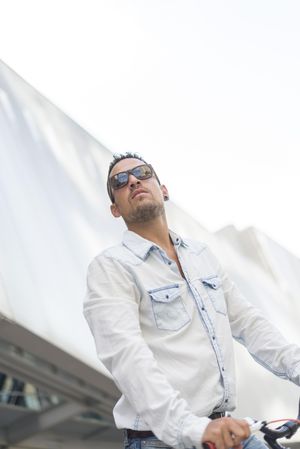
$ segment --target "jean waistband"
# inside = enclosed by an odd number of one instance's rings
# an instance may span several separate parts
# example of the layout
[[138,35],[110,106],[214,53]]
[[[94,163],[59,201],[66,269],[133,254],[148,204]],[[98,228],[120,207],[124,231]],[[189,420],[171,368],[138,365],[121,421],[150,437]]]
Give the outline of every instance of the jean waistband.
[[[127,437],[128,438],[132,439],[133,438],[142,438],[155,437],[154,433],[151,431],[142,430],[140,431],[129,429],[125,429],[125,430]],[[213,420],[216,419],[226,416],[226,412],[215,412],[210,415],[209,418]]]

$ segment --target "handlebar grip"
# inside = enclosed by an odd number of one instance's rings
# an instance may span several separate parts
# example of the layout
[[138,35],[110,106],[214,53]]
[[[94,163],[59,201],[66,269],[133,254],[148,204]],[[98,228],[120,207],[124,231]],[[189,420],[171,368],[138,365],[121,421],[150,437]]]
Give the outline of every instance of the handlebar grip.
[[216,447],[214,443],[210,442],[205,442],[202,444],[203,448],[204,449],[216,449]]

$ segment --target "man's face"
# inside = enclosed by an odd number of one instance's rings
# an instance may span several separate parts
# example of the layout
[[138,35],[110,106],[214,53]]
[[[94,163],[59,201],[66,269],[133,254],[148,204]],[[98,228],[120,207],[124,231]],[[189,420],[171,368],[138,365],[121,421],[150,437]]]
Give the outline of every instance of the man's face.
[[[125,186],[113,191],[115,203],[111,205],[112,214],[116,217],[122,216],[124,220],[127,224],[134,223],[141,223],[151,220],[164,213],[164,196],[169,196],[166,187],[162,185],[160,186],[155,176],[144,180],[140,180],[130,173],[128,182]],[[110,177],[118,173],[131,169],[140,165],[144,164],[140,159],[128,158],[120,161],[114,166],[110,174]]]

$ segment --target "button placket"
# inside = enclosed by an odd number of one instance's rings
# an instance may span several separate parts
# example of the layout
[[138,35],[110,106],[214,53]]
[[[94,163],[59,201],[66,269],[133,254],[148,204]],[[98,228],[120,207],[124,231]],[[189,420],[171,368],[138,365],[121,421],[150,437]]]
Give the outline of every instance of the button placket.
[[203,304],[201,294],[199,293],[197,288],[192,286],[189,279],[187,277],[186,279],[190,286],[196,305],[204,323],[213,348],[215,353],[219,368],[221,377],[222,377],[224,385],[224,396],[223,400],[226,404],[229,402],[228,395],[229,392],[228,387],[228,383],[226,377],[224,377],[225,370],[223,364],[223,358],[216,338],[215,331],[209,316]]
[[[185,276],[186,281],[191,289],[198,311],[202,318],[214,351],[215,353],[221,376],[223,380],[224,386],[224,397],[223,399],[225,403],[228,403],[228,392],[229,394],[228,383],[226,377],[224,377],[223,357],[220,349],[216,339],[215,330],[208,313],[206,309],[203,304],[202,298],[200,294],[196,288],[192,285],[188,275],[185,270],[180,256],[177,251],[178,258]],[[214,288],[217,288],[218,286],[216,282],[212,282]]]

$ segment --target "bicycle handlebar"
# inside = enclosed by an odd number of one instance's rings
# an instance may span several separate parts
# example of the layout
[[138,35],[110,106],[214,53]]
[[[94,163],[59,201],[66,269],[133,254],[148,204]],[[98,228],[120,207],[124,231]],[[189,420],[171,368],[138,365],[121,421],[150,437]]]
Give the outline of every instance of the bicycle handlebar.
[[273,430],[268,428],[268,422],[259,430],[264,434],[264,438],[267,443],[274,449],[280,449],[284,447],[276,441],[281,438],[285,438],[289,439],[296,433],[300,426],[300,400],[299,398],[298,413],[297,419],[291,420],[286,421],[284,424]]
[[[264,421],[257,421],[250,418],[246,418],[246,421],[249,423],[251,431],[260,430],[264,435],[264,439],[272,449],[287,449],[276,441],[279,439],[284,438],[290,439],[297,431],[300,427],[300,400],[299,398],[298,414],[297,419],[286,420],[286,421],[285,423],[275,429],[271,429],[267,426],[270,424],[279,421],[285,421],[285,420],[278,420],[268,422]],[[216,449],[215,445],[210,442],[206,442],[202,444],[204,449]]]

